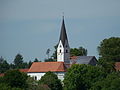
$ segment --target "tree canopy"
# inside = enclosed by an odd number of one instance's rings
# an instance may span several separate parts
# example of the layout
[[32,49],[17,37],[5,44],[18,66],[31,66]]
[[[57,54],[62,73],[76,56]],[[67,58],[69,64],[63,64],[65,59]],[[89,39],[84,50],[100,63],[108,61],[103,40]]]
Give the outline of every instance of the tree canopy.
[[84,47],[80,47],[78,48],[71,48],[70,51],[70,55],[73,56],[87,56],[87,49],[83,48]]
[[88,65],[73,64],[75,65],[72,65],[72,67],[68,69],[67,73],[65,75],[64,82],[63,80],[64,84],[64,89],[67,90],[87,90],[91,88],[91,87],[94,83],[95,82],[102,79],[106,77],[107,73],[106,75],[106,71],[105,73],[101,67],[92,66]]
[[106,59],[109,63],[111,61],[115,62],[119,62],[120,60],[120,38],[118,37],[113,37],[106,39],[102,40],[99,46],[98,45],[98,50],[100,57]]
[[8,64],[6,60],[3,60],[5,59],[1,57],[0,60],[0,73],[4,73],[5,72],[10,68],[9,63]]
[[21,54],[17,54],[15,57],[14,62],[15,66],[19,68],[22,68],[23,60],[23,58]]
[[43,76],[41,78],[39,82],[39,84],[48,85],[48,87],[52,90],[62,90],[62,86],[61,82],[58,78],[57,75],[52,72],[48,71],[50,72],[48,72]]
[[26,81],[28,76],[26,75],[28,74],[22,73],[18,70],[10,70],[6,72],[4,76],[5,83],[11,87],[21,88],[25,88],[27,86]]
[[94,84],[91,88],[90,90],[120,90],[120,73],[118,72],[115,72],[108,74],[108,76],[102,80],[100,80],[95,83]]

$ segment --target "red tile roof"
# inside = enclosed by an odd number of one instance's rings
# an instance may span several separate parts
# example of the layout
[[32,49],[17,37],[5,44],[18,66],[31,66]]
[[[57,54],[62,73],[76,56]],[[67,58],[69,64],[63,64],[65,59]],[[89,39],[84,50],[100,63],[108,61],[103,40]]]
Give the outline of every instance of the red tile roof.
[[27,73],[29,69],[19,69],[20,72],[24,72]]
[[4,76],[4,73],[0,73],[0,77]]
[[50,71],[55,72],[65,72],[66,70],[65,69],[64,62],[33,62],[33,63],[28,71],[29,72],[46,72]]
[[120,62],[116,62],[115,65],[115,69],[118,71],[120,71]]

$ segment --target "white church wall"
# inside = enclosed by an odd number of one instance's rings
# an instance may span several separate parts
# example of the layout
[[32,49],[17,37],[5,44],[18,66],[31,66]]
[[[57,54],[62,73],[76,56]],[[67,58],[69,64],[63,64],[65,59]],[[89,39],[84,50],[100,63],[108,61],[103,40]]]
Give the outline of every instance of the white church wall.
[[64,61],[64,50],[61,40],[60,41],[57,48],[57,61],[65,62]]
[[[31,77],[34,77],[34,80],[36,76],[36,80],[40,80],[43,75],[44,77],[45,72],[41,72],[43,73],[28,73],[27,75]],[[64,76],[65,72],[53,72],[58,76],[58,80],[59,78],[62,82],[64,80]]]
[[28,73],[28,76],[33,77],[34,77],[34,80],[36,76],[36,80],[40,80],[42,76],[44,76],[45,73],[44,72],[42,73]]

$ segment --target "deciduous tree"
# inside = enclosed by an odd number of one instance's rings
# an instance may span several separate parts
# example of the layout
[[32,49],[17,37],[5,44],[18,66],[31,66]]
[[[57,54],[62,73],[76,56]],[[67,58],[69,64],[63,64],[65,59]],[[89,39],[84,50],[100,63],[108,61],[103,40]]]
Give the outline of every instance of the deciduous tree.
[[62,90],[62,85],[56,74],[53,74],[55,73],[48,71],[50,72],[47,72],[43,77],[42,75],[40,82],[39,80],[39,84],[48,85],[48,87],[52,90]]
[[92,66],[90,65],[85,65],[75,64],[73,65],[72,66],[72,67],[68,69],[67,73],[65,75],[64,82],[63,80],[64,84],[64,89],[67,90],[86,90],[90,89],[91,86],[97,81],[102,79],[106,77],[107,74],[104,71],[101,67]]
[[119,62],[120,60],[120,38],[118,37],[110,37],[112,38],[105,39],[102,41],[101,42],[99,46],[98,45],[98,50],[100,57],[106,59],[107,62],[111,62],[111,61],[115,62]]
[[22,73],[18,70],[10,70],[6,72],[4,76],[5,83],[12,87],[21,88],[26,88],[27,86],[26,81],[28,76],[26,75],[28,74]]
[[78,48],[71,48],[70,51],[70,55],[73,56],[87,56],[87,49],[83,48],[84,47],[80,47]]

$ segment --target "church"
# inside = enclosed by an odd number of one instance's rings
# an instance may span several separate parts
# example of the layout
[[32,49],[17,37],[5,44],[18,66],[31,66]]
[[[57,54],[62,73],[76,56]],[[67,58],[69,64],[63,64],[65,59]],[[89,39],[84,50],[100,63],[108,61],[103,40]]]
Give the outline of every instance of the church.
[[69,44],[66,30],[65,26],[64,17],[63,17],[61,29],[60,36],[57,49],[57,62],[33,62],[30,68],[27,73],[29,76],[34,77],[35,80],[40,80],[43,75],[47,72],[50,71],[55,73],[58,77],[58,80],[59,78],[62,82],[64,79],[64,77],[65,73],[69,67],[73,64],[87,64],[96,65],[97,63],[97,59],[93,56],[78,56],[70,57],[70,48]]

